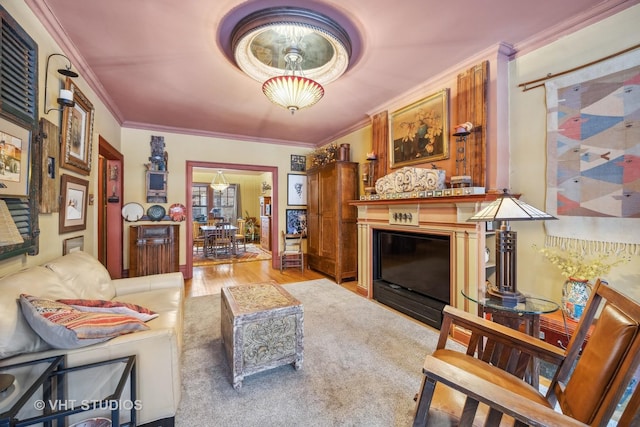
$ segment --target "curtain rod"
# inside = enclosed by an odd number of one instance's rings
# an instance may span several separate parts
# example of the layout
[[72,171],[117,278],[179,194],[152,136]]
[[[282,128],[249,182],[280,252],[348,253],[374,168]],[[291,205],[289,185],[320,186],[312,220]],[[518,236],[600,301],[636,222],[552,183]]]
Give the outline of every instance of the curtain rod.
[[[640,43],[630,47],[623,50],[607,56],[573,68],[568,70],[563,71],[555,74],[551,73],[547,74],[547,76],[523,83],[519,84],[518,87],[522,87],[523,92],[539,87],[544,86],[544,83],[539,83],[548,80],[576,71],[612,58],[636,49],[640,47]],[[529,85],[533,84],[538,82],[539,84],[533,86],[527,87]]]

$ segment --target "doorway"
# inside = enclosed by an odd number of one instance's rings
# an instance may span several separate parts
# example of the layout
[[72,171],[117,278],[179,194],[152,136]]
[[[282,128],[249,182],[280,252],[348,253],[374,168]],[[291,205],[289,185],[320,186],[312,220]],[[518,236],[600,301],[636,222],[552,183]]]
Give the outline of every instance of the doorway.
[[[277,227],[278,221],[278,208],[277,204],[278,196],[278,168],[273,166],[241,164],[192,161],[186,161],[186,188],[185,190],[187,205],[186,243],[186,253],[185,278],[190,279],[193,275],[193,253],[191,249],[193,245],[193,215],[191,203],[193,199],[193,188],[194,184],[193,179],[194,169],[198,168],[254,172],[266,172],[271,173],[272,179],[272,192],[273,206],[271,218],[272,223]],[[275,228],[271,234],[271,248],[278,248],[277,231]],[[272,256],[272,268],[278,268],[277,261],[277,257]]]
[[123,277],[123,229],[121,212],[122,208],[122,189],[123,156],[120,152],[99,135],[98,187],[98,223],[97,227],[98,249],[98,259],[108,270],[111,278],[115,279]]

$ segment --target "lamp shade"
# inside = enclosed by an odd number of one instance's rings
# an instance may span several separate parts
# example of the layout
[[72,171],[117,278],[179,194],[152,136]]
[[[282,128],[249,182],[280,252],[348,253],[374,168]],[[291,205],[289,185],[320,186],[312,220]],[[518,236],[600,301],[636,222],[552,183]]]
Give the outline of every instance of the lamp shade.
[[222,173],[222,171],[218,171],[217,175],[215,176],[210,185],[214,190],[218,191],[222,191],[226,190],[229,186],[229,184]]
[[262,87],[263,92],[271,102],[287,109],[293,113],[300,109],[312,106],[320,100],[324,94],[324,89],[319,83],[305,77],[297,75],[283,75],[271,78],[264,83]]
[[517,199],[504,190],[504,194],[493,202],[470,217],[467,221],[478,222],[484,221],[488,222],[497,220],[502,221],[522,221],[545,220],[554,220],[558,218],[529,205],[526,203]]

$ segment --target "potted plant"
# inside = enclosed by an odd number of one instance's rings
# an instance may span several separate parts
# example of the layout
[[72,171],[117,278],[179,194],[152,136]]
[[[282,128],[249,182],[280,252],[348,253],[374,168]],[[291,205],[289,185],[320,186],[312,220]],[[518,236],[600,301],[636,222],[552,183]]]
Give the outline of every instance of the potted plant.
[[628,256],[608,252],[604,253],[590,254],[583,250],[573,249],[565,249],[545,247],[539,250],[550,262],[561,270],[566,279],[563,285],[562,296],[562,309],[572,320],[579,320],[588,300],[591,290],[591,285],[590,281],[608,274],[613,267],[626,263],[630,260]]

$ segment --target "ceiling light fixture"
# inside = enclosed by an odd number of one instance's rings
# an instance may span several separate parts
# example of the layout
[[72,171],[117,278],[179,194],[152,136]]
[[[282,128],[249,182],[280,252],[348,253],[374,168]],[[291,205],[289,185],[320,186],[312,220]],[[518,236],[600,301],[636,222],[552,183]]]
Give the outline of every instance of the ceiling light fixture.
[[302,75],[301,63],[304,61],[301,50],[291,47],[288,50],[285,56],[286,65],[285,74],[281,76],[272,77],[265,82],[262,87],[263,92],[272,103],[288,109],[293,114],[297,110],[311,106],[318,102],[324,96],[324,88],[317,82]]
[[61,111],[64,107],[72,107],[76,105],[73,99],[73,91],[62,88],[60,89],[57,101],[61,108],[47,108],[48,71],[50,59],[55,56],[60,56],[66,59],[69,63],[65,67],[57,70],[60,75],[67,77],[74,78],[78,77],[77,73],[71,70],[72,65],[69,58],[62,54],[53,53],[47,57],[45,73],[45,80],[44,111],[46,115],[53,110],[57,110]]
[[220,169],[214,177],[210,185],[214,190],[222,192],[222,191],[226,190],[229,186],[229,184],[223,175],[221,170]]
[[332,19],[327,16],[308,9],[293,7],[275,7],[254,12],[239,21],[233,30],[231,40],[233,54],[237,66],[250,77],[263,83],[262,90],[270,101],[292,112],[311,106],[318,102],[324,94],[323,86],[339,78],[348,69],[351,53],[351,41],[346,31]]

